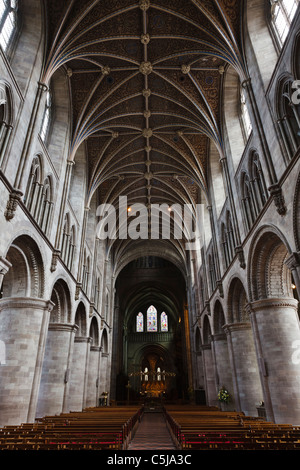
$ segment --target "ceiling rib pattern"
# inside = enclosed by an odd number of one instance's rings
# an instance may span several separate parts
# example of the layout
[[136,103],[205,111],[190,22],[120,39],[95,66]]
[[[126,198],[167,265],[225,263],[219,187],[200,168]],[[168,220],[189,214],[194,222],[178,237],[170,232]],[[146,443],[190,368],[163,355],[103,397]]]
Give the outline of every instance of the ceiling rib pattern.
[[138,202],[145,204],[161,203],[198,204],[200,190],[207,194],[207,172],[210,141],[223,153],[220,117],[221,95],[224,67],[230,63],[243,78],[244,67],[240,49],[240,11],[242,2],[237,0],[70,0],[66,3],[59,0],[51,0],[47,5],[47,19],[49,26],[47,60],[45,64],[43,82],[49,85],[56,70],[64,66],[69,77],[73,112],[72,137],[69,159],[76,159],[76,152],[83,143],[86,147],[88,158],[88,190],[86,196],[87,206],[96,193],[99,202],[116,204],[120,195],[127,196],[129,205]]

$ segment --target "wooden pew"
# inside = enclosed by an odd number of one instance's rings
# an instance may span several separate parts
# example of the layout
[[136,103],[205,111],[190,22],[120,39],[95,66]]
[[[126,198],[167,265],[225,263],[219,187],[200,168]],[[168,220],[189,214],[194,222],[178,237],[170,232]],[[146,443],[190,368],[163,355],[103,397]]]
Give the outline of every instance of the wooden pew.
[[130,407],[106,408],[102,407],[100,408],[89,408],[81,412],[62,413],[59,415],[42,417],[37,419],[35,423],[25,423],[18,426],[6,426],[0,430],[0,450],[66,450],[81,449],[96,450],[113,449],[117,450],[122,449],[126,449],[130,440],[141,417],[143,412],[143,408]]
[[247,417],[240,413],[236,412],[224,412],[219,410],[197,407],[181,407],[167,406],[164,411],[167,422],[171,432],[180,449],[203,449],[240,450],[277,449],[287,450],[300,448],[300,428],[287,424],[276,424],[271,422],[267,422],[259,417]]

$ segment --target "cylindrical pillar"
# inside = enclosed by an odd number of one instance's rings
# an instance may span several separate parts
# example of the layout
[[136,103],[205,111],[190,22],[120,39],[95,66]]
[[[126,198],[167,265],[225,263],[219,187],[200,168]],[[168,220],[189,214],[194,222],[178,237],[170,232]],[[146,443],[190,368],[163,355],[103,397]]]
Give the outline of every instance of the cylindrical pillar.
[[70,364],[69,363],[72,352],[74,341],[72,341],[76,329],[76,325],[53,323],[49,324],[46,347],[42,373],[36,417],[42,417],[46,415],[51,415],[58,414],[65,411],[65,403],[66,389],[69,383]]
[[230,395],[230,399],[229,403],[225,405],[219,402],[219,406],[223,409],[228,410],[235,410],[236,406],[235,401],[231,367],[229,367],[230,362],[229,358],[229,354],[227,342],[227,338],[225,334],[217,334],[212,337],[213,341],[215,358],[216,376],[217,387],[217,391],[224,386],[228,391]]
[[100,346],[92,346],[90,352],[89,360],[88,375],[87,385],[86,406],[91,407],[98,406],[99,403],[98,398],[99,374],[99,366],[101,350]]
[[299,424],[300,420],[300,359],[300,334],[299,321],[297,313],[298,300],[292,298],[271,298],[252,302],[248,307],[251,315],[257,351],[259,355],[258,360],[260,367],[261,376],[264,384],[264,388],[267,418],[274,420],[277,423],[284,423]]
[[39,299],[21,298],[7,298],[0,300],[0,340],[5,348],[5,363],[0,365],[0,426],[12,424],[18,424],[34,420],[42,369],[50,312],[53,306],[52,302]]
[[243,412],[248,416],[257,416],[257,404],[263,400],[263,395],[258,367],[255,347],[251,325],[251,323],[233,323],[224,326],[224,330],[227,336],[228,347],[232,373],[235,399],[237,411]]
[[90,346],[91,338],[87,337],[75,337],[73,354],[73,358],[71,372],[71,381],[70,390],[69,405],[71,410],[76,411],[81,411],[85,406],[86,381],[87,375],[87,361],[88,353]]
[[211,347],[210,343],[202,346],[202,354],[204,366],[205,387],[206,393],[207,406],[219,406],[217,398],[217,391],[215,379],[214,363],[213,360]]

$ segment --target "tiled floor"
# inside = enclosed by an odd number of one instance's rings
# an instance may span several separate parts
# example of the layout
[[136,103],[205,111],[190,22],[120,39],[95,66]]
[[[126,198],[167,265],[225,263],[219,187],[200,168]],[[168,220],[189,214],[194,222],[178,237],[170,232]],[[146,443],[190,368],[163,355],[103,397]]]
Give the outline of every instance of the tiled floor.
[[162,450],[160,449],[168,450],[168,449],[172,450],[176,449],[176,448],[172,439],[163,415],[162,413],[156,412],[151,413],[145,413],[137,430],[133,439],[129,445],[127,450]]

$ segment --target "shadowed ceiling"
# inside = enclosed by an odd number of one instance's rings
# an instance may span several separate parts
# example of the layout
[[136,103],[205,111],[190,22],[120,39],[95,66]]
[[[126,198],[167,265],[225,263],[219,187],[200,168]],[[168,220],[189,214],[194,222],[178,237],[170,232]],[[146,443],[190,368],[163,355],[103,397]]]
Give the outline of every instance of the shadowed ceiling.
[[211,141],[221,154],[223,149],[220,117],[223,73],[225,65],[230,64],[242,75],[243,63],[239,44],[242,1],[236,0],[141,0],[51,0],[46,4],[48,27],[48,59],[45,65],[43,81],[48,84],[56,70],[65,66],[69,78],[73,112],[72,139],[69,158],[74,159],[79,145],[85,144],[88,157],[88,185],[86,200],[88,205],[96,190],[99,202],[116,204],[120,195],[127,196],[129,205],[134,203],[151,204],[197,204],[200,192],[207,193],[207,180],[209,145]]

